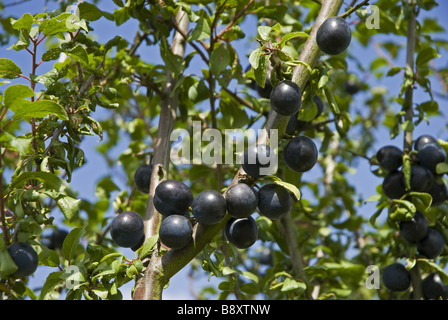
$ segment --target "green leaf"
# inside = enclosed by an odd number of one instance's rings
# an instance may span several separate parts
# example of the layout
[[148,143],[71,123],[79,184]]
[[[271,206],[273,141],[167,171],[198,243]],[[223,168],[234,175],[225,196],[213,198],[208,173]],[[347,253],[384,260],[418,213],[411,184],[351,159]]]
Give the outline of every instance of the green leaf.
[[2,142],[2,146],[4,147],[8,147],[8,149],[12,151],[16,151],[22,154],[28,154],[31,150],[31,143],[33,138],[31,137],[22,137],[14,135],[11,134],[5,131],[4,131],[0,133],[0,141]]
[[304,292],[306,288],[306,284],[302,282],[298,281],[295,280],[289,277],[284,280],[281,291],[283,292],[294,291],[300,293]]
[[65,51],[69,56],[75,59],[77,59],[87,65],[89,64],[89,60],[88,55],[86,49],[80,44],[69,50]]
[[268,41],[270,39],[270,35],[272,28],[268,26],[259,26],[258,29],[258,33],[261,39],[265,40],[263,41]]
[[282,181],[281,179],[275,176],[271,175],[270,175],[266,177],[273,179],[274,183],[279,185],[285,188],[290,192],[293,194],[296,199],[296,200],[300,200],[301,196],[301,193],[299,189],[294,185],[290,183]]
[[30,40],[29,33],[25,30],[20,30],[18,39],[17,40],[8,50],[11,49],[18,51],[22,50],[26,48],[30,45]]
[[11,256],[7,250],[3,249],[4,250],[0,250],[0,274],[2,278],[10,275],[14,273],[18,268],[16,264],[14,262]]
[[303,32],[292,32],[283,36],[279,44],[282,49],[283,47],[287,41],[288,41],[295,38],[301,37],[305,38],[309,38],[310,37],[307,33]]
[[27,31],[28,34],[31,30],[34,20],[33,16],[29,13],[25,13],[21,18],[17,20],[11,19],[11,25],[13,29],[18,30],[22,29],[26,31]]
[[11,79],[18,78],[21,73],[22,75],[22,71],[20,67],[18,66],[12,61],[8,59],[4,58],[0,58],[0,78]]
[[386,75],[386,76],[390,77],[388,76],[392,76],[396,74],[402,70],[404,68],[396,66],[394,67],[393,67],[390,69],[389,70]]
[[205,39],[209,39],[211,34],[211,30],[209,25],[206,19],[204,18],[200,18],[197,22],[196,26],[192,32],[189,38],[190,41],[193,40],[199,41]]
[[16,85],[11,85],[5,89],[3,97],[3,101],[4,105],[14,111],[14,101],[19,100],[23,100],[27,98],[35,96],[34,95],[34,91],[28,86],[21,84],[14,84]]
[[64,14],[54,18],[48,19],[43,20],[39,26],[39,30],[42,34],[46,36],[55,35],[59,33],[66,32],[72,30],[71,26],[72,24],[67,22],[67,17],[73,16],[72,15],[72,14],[68,12]]
[[260,85],[260,87],[264,88],[266,84],[267,72],[269,57],[268,55],[261,55],[259,59],[259,61],[258,68],[254,69],[254,74],[256,82]]
[[57,47],[58,48],[53,48],[46,51],[42,56],[42,60],[45,61],[50,61],[58,59],[62,51],[62,49]]
[[448,163],[444,162],[440,162],[442,163],[438,163],[436,167],[436,173],[441,175],[442,174],[448,173]]
[[114,20],[114,16],[110,13],[100,10],[96,5],[88,3],[89,2],[83,2],[79,4],[78,3],[79,15],[81,19],[84,19],[90,21],[95,21],[101,18],[101,17],[105,17],[107,19],[112,21]]
[[53,272],[48,275],[42,288],[40,294],[40,299],[45,300],[47,295],[54,289],[57,285],[62,284],[63,280],[61,277],[63,273],[62,271],[57,271],[59,272]]
[[259,65],[259,62],[261,54],[263,51],[263,50],[260,46],[260,48],[253,50],[249,56],[249,62],[253,69],[257,69]]
[[62,188],[62,182],[58,176],[52,173],[48,172],[23,172],[18,176],[12,180],[10,187],[10,191],[11,190],[21,185],[30,180],[38,180],[44,183],[46,187],[58,191]]
[[210,71],[217,77],[224,71],[225,71],[230,63],[230,54],[229,50],[225,44],[222,43],[216,47],[212,52],[210,58]]
[[142,259],[147,256],[152,252],[153,248],[157,242],[159,238],[159,236],[157,233],[146,240],[142,247],[139,248],[136,252],[138,255],[140,259]]
[[59,208],[62,212],[67,220],[70,221],[77,215],[81,201],[80,199],[75,199],[71,197],[65,195],[61,195],[56,201]]
[[69,261],[74,258],[81,238],[84,232],[84,227],[77,227],[79,228],[75,228],[69,232],[64,241],[62,247],[62,253],[65,259]]
[[41,100],[33,102],[25,100],[23,100],[19,107],[15,111],[14,119],[22,118],[25,120],[32,118],[44,118],[51,114],[56,115],[59,119],[64,120],[69,120],[67,113],[63,107],[56,102],[49,100]]
[[417,67],[423,67],[431,60],[435,58],[440,57],[440,54],[438,54],[436,49],[431,47],[427,47],[418,53],[416,60],[416,63]]

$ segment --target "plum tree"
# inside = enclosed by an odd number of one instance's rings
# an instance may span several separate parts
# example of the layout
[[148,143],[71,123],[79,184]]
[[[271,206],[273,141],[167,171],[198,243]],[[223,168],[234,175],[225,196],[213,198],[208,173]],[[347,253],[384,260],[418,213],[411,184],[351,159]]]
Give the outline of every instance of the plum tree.
[[[368,300],[407,298],[411,292],[414,299],[430,298],[422,282],[435,271],[445,281],[448,259],[444,244],[447,232],[447,160],[446,110],[441,106],[448,87],[446,64],[446,2],[434,0],[378,1],[379,15],[369,15],[368,1],[319,0],[313,1],[218,0],[196,1],[45,1],[45,11],[35,1],[0,1],[0,47],[0,128],[0,299],[169,299],[171,293],[207,300],[243,299],[286,300],[359,299]],[[8,251],[17,243],[27,243],[36,250],[39,276],[15,278],[18,265]],[[377,265],[390,287],[408,291],[389,291],[385,285],[374,291],[365,287],[367,266]],[[388,279],[383,267],[402,260],[407,262],[391,280],[404,279],[400,284]],[[47,240],[54,228],[67,230],[62,246]],[[186,267],[192,283],[189,291],[177,283]],[[263,263],[263,248],[269,248],[269,263]],[[136,213],[127,223],[124,218],[131,212]],[[377,18],[382,26],[370,28]],[[210,280],[202,284],[203,273]],[[206,161],[205,155],[213,156],[213,161]]]

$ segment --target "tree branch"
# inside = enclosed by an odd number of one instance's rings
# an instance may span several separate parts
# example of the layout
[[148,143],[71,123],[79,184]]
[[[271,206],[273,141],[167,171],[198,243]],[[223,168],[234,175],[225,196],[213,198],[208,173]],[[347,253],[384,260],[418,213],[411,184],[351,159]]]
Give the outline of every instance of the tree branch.
[[[162,288],[168,283],[169,279],[179,271],[201,252],[206,244],[208,244],[225,225],[230,218],[228,213],[218,224],[207,226],[200,223],[196,224],[193,231],[193,240],[187,246],[180,250],[170,250],[160,257],[157,251],[152,257],[143,277],[137,281],[134,294],[134,299],[161,299],[162,293]],[[318,27],[330,16],[335,16],[339,11],[342,4],[343,0],[326,0],[323,4],[315,24],[307,41],[298,59],[313,67],[319,58],[320,52],[315,39]],[[282,136],[286,126],[289,117],[280,115],[272,111],[269,116],[263,132],[260,136],[258,141],[264,141],[268,138],[270,129],[277,129],[280,131],[278,137]],[[305,66],[300,65],[294,69],[293,80],[303,89],[307,82],[310,74]],[[151,205],[148,205],[149,210],[147,213],[145,232],[147,238],[152,235],[157,231],[154,223],[148,225],[148,219],[154,210]],[[153,194],[156,183],[159,181],[158,170],[154,170],[151,183],[149,202],[153,201],[151,195]],[[244,170],[240,167],[232,182],[228,187],[238,183],[239,179],[245,176]],[[156,146],[156,149],[160,149],[159,142]]]
[[[160,215],[155,209],[153,203],[154,192],[158,184],[166,178],[168,172],[170,149],[170,135],[174,125],[178,103],[178,94],[172,94],[175,87],[177,79],[174,79],[168,70],[166,83],[164,91],[164,98],[161,102],[161,111],[159,125],[158,135],[155,141],[153,161],[154,168],[152,173],[147,205],[144,219],[145,239],[146,240],[157,233],[160,219]],[[167,280],[163,279],[165,273],[161,271],[161,259],[158,254],[158,250],[155,250],[142,277],[137,280],[133,298],[135,300],[146,300],[161,299],[163,288]],[[173,54],[184,57],[186,41],[180,32],[175,32],[174,38],[171,46]],[[176,17],[176,24],[185,34],[189,23],[187,14],[180,8]]]

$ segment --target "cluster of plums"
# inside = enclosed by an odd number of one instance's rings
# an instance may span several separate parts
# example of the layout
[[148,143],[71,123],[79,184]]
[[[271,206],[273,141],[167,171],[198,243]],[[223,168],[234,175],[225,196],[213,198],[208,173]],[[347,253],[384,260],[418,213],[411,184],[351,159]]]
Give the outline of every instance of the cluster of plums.
[[[380,166],[386,173],[382,186],[384,194],[389,198],[393,199],[406,198],[407,192],[421,192],[430,194],[432,198],[431,206],[440,206],[448,200],[448,192],[446,184],[442,181],[442,177],[436,173],[437,164],[446,162],[446,154],[444,150],[438,143],[437,139],[430,135],[422,135],[415,140],[413,148],[415,157],[411,159],[411,166],[410,189],[407,191],[404,174],[401,168],[403,164],[403,151],[395,146],[385,146],[378,150],[376,158]],[[399,222],[400,236],[404,238],[409,244],[416,245],[418,253],[429,259],[435,259],[442,254],[445,244],[444,238],[438,230],[429,226],[426,216],[417,210],[412,219]],[[409,271],[399,263],[393,263],[385,268],[383,272],[383,283],[390,291],[403,291],[409,288],[411,280]],[[448,286],[444,285],[437,273],[430,273],[423,281],[423,294],[426,299],[448,299]]]
[[[429,193],[432,197],[432,206],[438,206],[444,203],[448,198],[448,192],[446,184],[442,181],[436,171],[437,165],[446,161],[446,153],[435,138],[429,135],[422,135],[414,142],[414,149],[416,155],[411,167],[410,191]],[[378,150],[376,157],[380,166],[387,174],[383,181],[382,188],[385,195],[392,199],[397,199],[401,198],[407,193],[405,180],[403,171],[399,169],[403,163],[403,154],[402,150],[395,146],[385,146]]]
[[[387,289],[394,292],[399,292],[406,291],[411,286],[411,275],[409,270],[407,270],[405,266],[400,263],[392,263],[384,268],[382,272],[382,280]],[[438,273],[429,273],[422,281],[422,291],[424,299],[436,300],[443,299],[443,300],[448,299],[448,286],[443,283]]]

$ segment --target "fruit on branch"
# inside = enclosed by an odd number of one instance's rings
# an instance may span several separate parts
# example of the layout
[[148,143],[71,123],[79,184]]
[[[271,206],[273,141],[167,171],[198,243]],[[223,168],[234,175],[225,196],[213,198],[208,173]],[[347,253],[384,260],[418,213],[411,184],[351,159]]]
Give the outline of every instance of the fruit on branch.
[[439,206],[446,202],[448,199],[448,189],[445,183],[443,182],[439,183],[435,181],[432,186],[428,193],[432,196],[432,201],[431,206]]
[[417,151],[421,150],[423,147],[429,144],[436,144],[438,143],[437,139],[430,135],[426,135],[428,134],[420,136],[414,141],[414,149]]
[[427,234],[428,230],[428,223],[427,219],[423,213],[419,211],[417,211],[412,219],[408,221],[400,221],[399,224],[400,230],[400,234],[404,239],[410,243],[415,243],[420,240],[424,238]]
[[446,154],[444,150],[437,144],[427,144],[418,150],[417,154],[417,158],[419,162],[419,165],[424,167],[428,169],[435,174],[436,170],[437,164],[446,161]]
[[153,165],[151,164],[144,164],[137,169],[134,175],[134,182],[137,189],[138,190],[143,193],[148,193],[149,191],[150,184],[151,180],[151,176],[153,169]]
[[316,35],[316,41],[320,49],[325,53],[331,55],[336,55],[341,53],[347,49],[350,44],[351,40],[351,31],[349,25],[343,18],[337,17],[331,17],[326,19],[319,28]]
[[260,264],[267,265],[273,265],[273,257],[272,250],[269,248],[264,247],[259,253],[259,260]]
[[130,248],[136,246],[141,240],[144,235],[144,225],[142,217],[138,213],[131,211],[127,211],[119,214],[114,218],[111,224],[110,233],[112,238],[117,245],[121,247]]
[[431,189],[433,185],[434,181],[434,177],[430,170],[422,166],[417,165],[413,165],[411,166],[411,170],[410,185],[411,191],[420,192],[429,192]]
[[193,230],[192,225],[189,219],[182,215],[177,215],[173,214],[165,217],[163,217],[160,227],[159,232],[159,236],[162,243],[166,246],[172,249],[180,249],[184,247],[192,240],[192,236]]
[[258,202],[258,208],[260,213],[265,216],[269,218],[274,220],[278,219],[282,216],[290,211],[292,207],[292,198],[290,194],[287,189],[282,186],[278,184],[273,183],[264,185],[258,192],[259,201]]
[[445,243],[444,239],[440,232],[433,228],[429,228],[427,233],[425,237],[417,242],[417,248],[418,252],[424,256],[429,259],[434,259],[438,257],[443,251]]
[[59,229],[55,229],[50,236],[48,245],[47,246],[48,248],[53,250],[57,249],[61,249],[64,241],[68,233],[66,230]]
[[298,172],[304,172],[308,171],[312,169],[316,163],[318,158],[318,151],[316,146],[312,139],[305,136],[296,137],[288,142],[284,149],[283,155],[285,163],[289,169]]
[[258,203],[258,195],[256,191],[248,185],[244,183],[239,183],[234,185],[227,189],[225,196],[227,207],[227,211],[232,217],[237,218],[245,218],[251,215],[256,210]]
[[193,194],[189,187],[181,181],[173,180],[165,180],[158,184],[155,190],[154,197],[153,201],[155,209],[162,215],[167,216],[172,214],[185,215],[189,214],[190,208],[193,202]]
[[236,247],[240,249],[244,249],[248,248],[254,244],[258,238],[258,228],[254,219],[250,216],[238,219],[232,218],[226,223],[225,229],[225,233],[226,239]]
[[438,273],[430,273],[422,282],[422,287],[423,295],[425,299],[433,299],[433,300],[442,298],[443,300],[448,299],[448,288],[442,281]]
[[404,174],[400,171],[391,171],[384,179],[382,185],[383,192],[388,198],[393,199],[398,199],[402,197],[406,192],[406,189],[404,179]]
[[[308,123],[312,122],[311,121],[307,121],[299,120],[298,117],[298,112],[291,116],[286,127],[285,132],[290,135],[294,134],[294,132],[298,131],[302,131]],[[322,113],[324,109],[324,104],[322,100],[319,96],[315,95],[313,98],[313,102],[314,102],[317,108],[317,112],[316,115],[313,120],[314,120],[319,117]]]
[[8,248],[8,252],[14,262],[18,268],[12,275],[14,277],[26,277],[34,273],[38,266],[38,255],[32,246],[25,242],[15,242]]
[[347,93],[351,95],[355,95],[357,93],[361,90],[362,85],[356,76],[357,75],[351,74],[348,77],[348,78],[344,85],[345,91]]
[[383,147],[378,150],[376,157],[381,168],[387,171],[394,171],[398,169],[402,166],[403,162],[403,151],[395,146],[389,145]]
[[301,106],[302,101],[302,93],[300,88],[295,82],[288,80],[283,80],[276,85],[273,89],[270,96],[270,102],[272,109],[276,111],[279,115],[290,116],[298,112]]
[[192,206],[192,212],[197,221],[206,225],[213,225],[219,223],[224,217],[226,213],[227,204],[225,199],[222,194],[215,190],[204,190],[197,195],[194,199]]
[[388,290],[395,292],[399,292],[407,290],[410,286],[411,282],[411,277],[410,273],[402,264],[398,263],[394,263],[387,266],[383,269],[382,275],[382,279],[383,283]]
[[243,170],[249,175],[254,178],[258,178],[266,175],[275,173],[276,167],[271,165],[275,155],[269,146],[264,144],[256,144],[247,148],[244,153],[241,161]]
[[259,95],[259,96],[263,98],[268,99],[270,98],[273,87],[272,86],[270,78],[270,73],[268,72],[266,76],[266,79],[264,88],[260,86],[256,81],[255,84],[255,89]]

